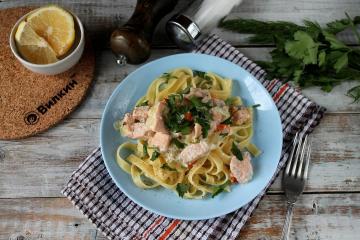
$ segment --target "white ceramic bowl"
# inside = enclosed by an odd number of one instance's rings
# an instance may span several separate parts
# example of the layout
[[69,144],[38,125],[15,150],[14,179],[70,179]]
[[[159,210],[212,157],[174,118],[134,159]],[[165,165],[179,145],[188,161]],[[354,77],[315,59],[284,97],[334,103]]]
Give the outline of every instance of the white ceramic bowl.
[[22,17],[18,20],[12,29],[10,36],[10,45],[12,52],[15,56],[22,64],[24,66],[28,69],[34,72],[47,75],[53,75],[65,72],[76,64],[80,59],[84,50],[85,42],[84,29],[82,24],[79,18],[74,14],[70,12],[74,18],[75,32],[76,35],[75,40],[73,47],[69,51],[71,52],[67,56],[54,63],[48,64],[35,64],[28,61],[23,58],[19,53],[16,46],[15,39],[15,34],[17,29],[20,22],[24,20],[28,15],[37,10],[37,8]]

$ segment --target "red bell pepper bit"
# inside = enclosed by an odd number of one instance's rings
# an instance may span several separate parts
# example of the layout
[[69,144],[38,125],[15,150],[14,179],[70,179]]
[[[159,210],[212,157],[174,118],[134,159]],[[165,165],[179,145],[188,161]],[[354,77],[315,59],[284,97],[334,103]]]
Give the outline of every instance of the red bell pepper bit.
[[227,124],[221,124],[221,123],[217,125],[216,130],[216,131],[220,131],[220,132],[229,127]]
[[193,121],[193,117],[191,113],[192,112],[186,112],[184,115],[184,119],[187,121]]

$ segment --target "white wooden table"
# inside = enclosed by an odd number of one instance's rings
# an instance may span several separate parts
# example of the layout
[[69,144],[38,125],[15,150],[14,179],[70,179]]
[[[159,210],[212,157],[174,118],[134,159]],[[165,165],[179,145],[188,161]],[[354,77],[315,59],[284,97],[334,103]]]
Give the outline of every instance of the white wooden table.
[[[96,66],[96,74],[93,87],[86,101],[62,123],[48,131],[33,137],[16,141],[0,141],[0,239],[106,239],[66,198],[61,195],[60,191],[72,173],[86,156],[99,144],[99,125],[102,111],[110,94],[126,75],[135,70],[137,66],[118,67],[106,43],[109,30],[128,19],[135,5],[136,0],[89,0],[85,1],[71,0],[67,1],[53,1],[69,8],[78,14],[97,43]],[[335,88],[331,94],[326,94],[315,88],[304,90],[305,94],[328,109],[323,121],[313,134],[313,152],[309,180],[304,193],[295,209],[290,239],[359,239],[360,219],[360,104],[350,104],[351,100],[344,95],[347,89],[356,83],[349,82]],[[351,16],[360,15],[360,0],[245,0],[241,6],[233,10],[228,18],[238,17],[271,20],[288,20],[299,22],[305,18],[324,23],[331,20],[343,18],[346,10]],[[286,206],[280,181],[276,181],[240,234],[240,239],[278,239],[283,225]],[[235,45],[244,53],[254,60],[270,59],[268,53],[273,46],[248,45],[242,36],[215,28],[214,32]],[[179,52],[167,39],[161,26],[155,36],[152,59]],[[39,5],[50,1],[0,0],[0,8],[29,5]],[[179,2],[183,6],[189,0]]]

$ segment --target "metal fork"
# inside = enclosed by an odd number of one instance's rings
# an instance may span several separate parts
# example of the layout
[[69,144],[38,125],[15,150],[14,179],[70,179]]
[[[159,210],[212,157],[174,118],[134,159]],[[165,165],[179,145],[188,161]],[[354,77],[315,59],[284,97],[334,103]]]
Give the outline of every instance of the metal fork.
[[296,201],[303,191],[308,174],[309,163],[310,159],[311,147],[311,142],[308,138],[308,135],[304,136],[304,137],[297,133],[293,141],[293,145],[289,161],[286,167],[283,178],[283,186],[287,200],[287,211],[285,223],[282,233],[281,240],[287,240],[289,236],[291,220],[292,220],[293,210]]

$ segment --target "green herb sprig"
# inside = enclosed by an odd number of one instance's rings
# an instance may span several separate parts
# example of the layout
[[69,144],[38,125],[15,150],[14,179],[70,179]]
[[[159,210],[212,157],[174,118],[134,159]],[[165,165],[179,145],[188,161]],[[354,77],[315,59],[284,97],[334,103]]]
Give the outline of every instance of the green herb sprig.
[[178,185],[177,183],[176,190],[181,198],[182,197],[183,197],[185,193],[189,190],[189,185],[187,184],[179,183]]
[[155,161],[160,155],[161,154],[157,151],[153,151],[152,155],[150,159],[151,161]]
[[238,160],[242,161],[243,159],[243,157],[241,151],[236,145],[234,142],[232,144],[231,151]]
[[172,142],[177,148],[182,149],[186,146],[186,144],[180,141],[176,138],[174,138],[171,140],[171,144]]
[[172,78],[178,78],[175,76],[173,76],[169,73],[163,73],[161,77],[162,78],[163,78],[167,81],[168,81]]
[[209,80],[208,81],[212,79],[207,75],[206,74],[205,72],[196,70],[193,70],[193,76],[198,76],[203,79],[205,80]]
[[[232,31],[247,34],[253,34],[249,39],[249,43],[264,44],[275,44],[276,48],[270,52],[272,61],[258,61],[257,63],[267,71],[268,79],[279,78],[285,81],[292,81],[301,87],[320,86],[323,91],[330,92],[334,86],[344,81],[351,80],[360,81],[360,49],[348,46],[344,43],[336,38],[336,34],[348,28],[352,29],[360,44],[360,35],[355,26],[360,23],[360,15],[353,18],[346,14],[347,18],[327,23],[325,27],[321,27],[317,22],[307,21],[302,25],[284,21],[271,21],[267,22],[250,19],[237,19],[222,21],[219,26]],[[360,96],[360,85],[348,90],[347,95],[353,98],[355,102],[359,102]]]
[[147,148],[147,144],[145,141],[143,144],[143,157],[147,157],[149,155],[148,152]]
[[170,171],[178,171],[176,169],[171,167],[166,163],[164,163],[160,168]]
[[148,106],[148,100],[146,100],[142,102],[135,106],[137,107],[144,106]]
[[230,117],[226,119],[222,122],[221,123],[221,124],[225,124],[228,125],[232,124],[232,118],[230,115]]
[[212,198],[213,198],[222,192],[226,190],[226,187],[230,185],[231,183],[232,182],[228,181],[223,184],[214,188],[214,192],[212,194]]

